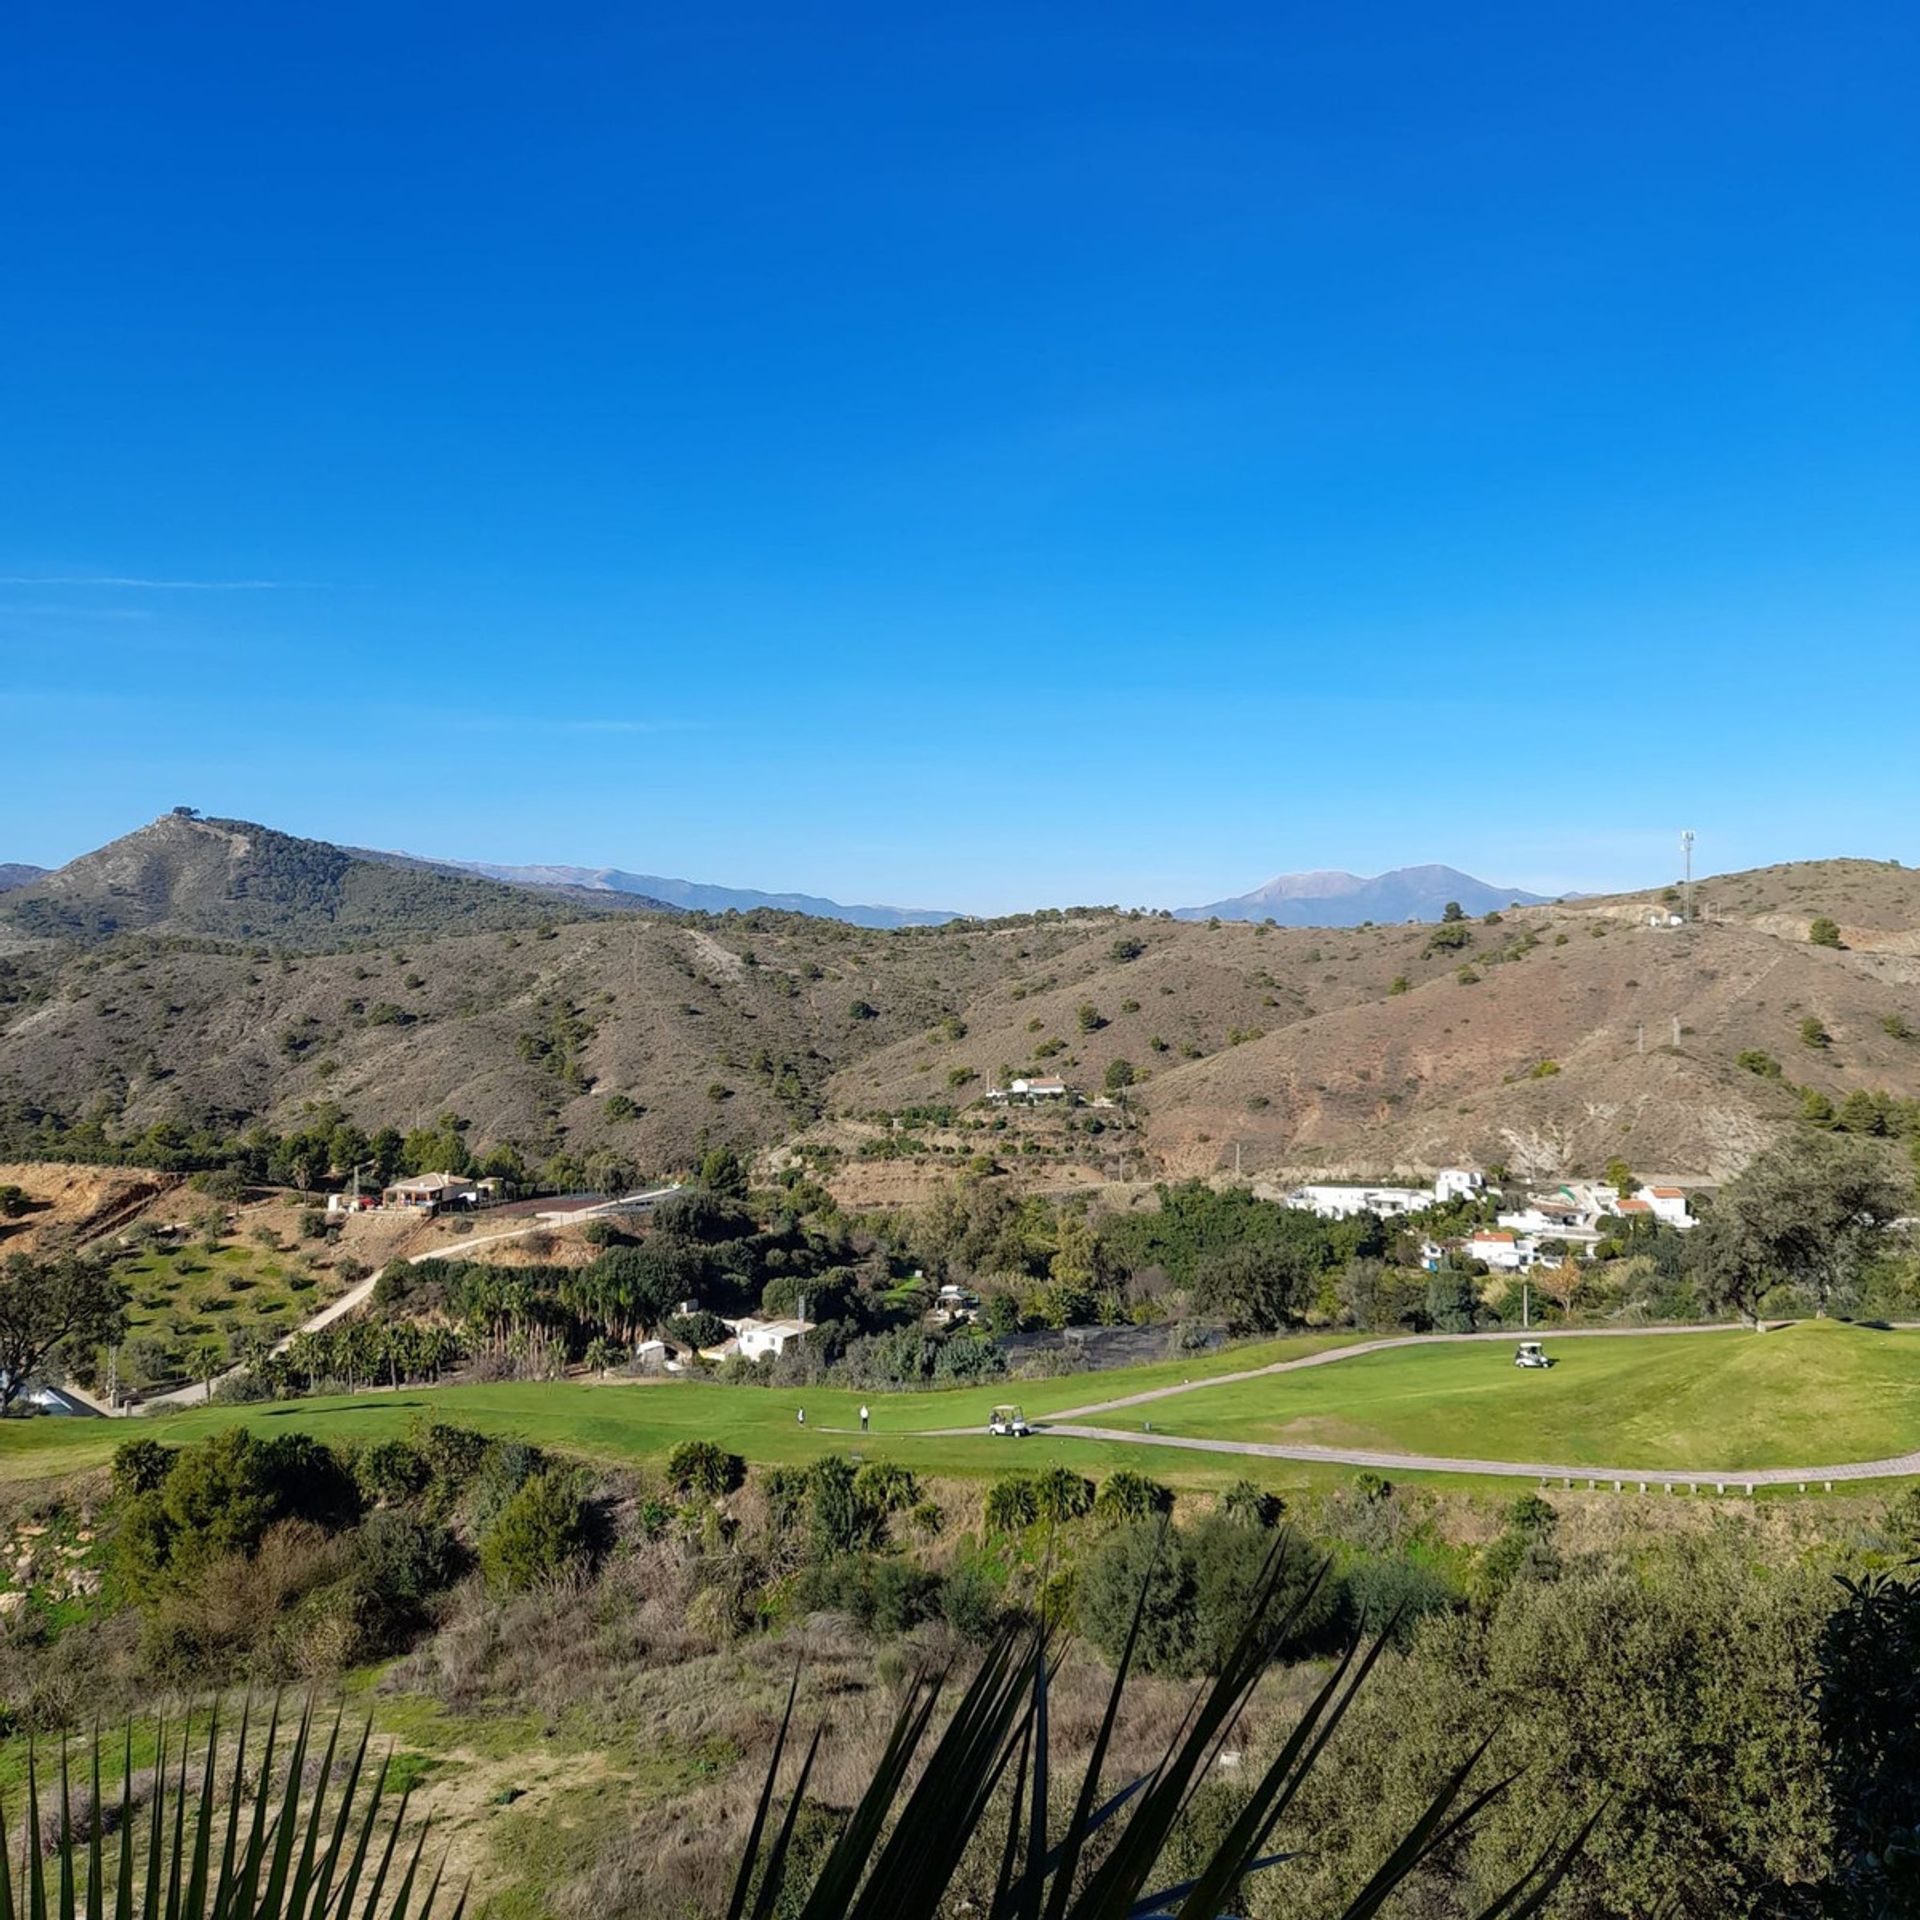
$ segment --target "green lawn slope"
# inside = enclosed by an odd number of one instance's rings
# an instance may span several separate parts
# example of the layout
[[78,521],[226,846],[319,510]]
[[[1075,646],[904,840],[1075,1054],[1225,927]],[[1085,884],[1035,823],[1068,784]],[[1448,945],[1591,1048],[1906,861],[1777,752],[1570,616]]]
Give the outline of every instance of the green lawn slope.
[[1773,1332],[1546,1340],[1556,1364],[1549,1372],[1520,1371],[1504,1341],[1392,1349],[1312,1369],[1198,1390],[1147,1407],[1156,1430],[1206,1437],[1439,1454],[1454,1458],[1708,1471],[1875,1461],[1920,1448],[1920,1333],[1812,1321]]

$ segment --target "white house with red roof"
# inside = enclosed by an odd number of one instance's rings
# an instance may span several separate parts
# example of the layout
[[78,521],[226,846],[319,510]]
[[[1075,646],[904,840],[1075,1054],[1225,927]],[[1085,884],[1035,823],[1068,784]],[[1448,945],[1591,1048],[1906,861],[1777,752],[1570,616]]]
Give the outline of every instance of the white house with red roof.
[[1637,1189],[1632,1201],[1621,1202],[1623,1212],[1637,1204],[1665,1225],[1684,1231],[1696,1224],[1688,1210],[1686,1193],[1678,1187],[1642,1185]]

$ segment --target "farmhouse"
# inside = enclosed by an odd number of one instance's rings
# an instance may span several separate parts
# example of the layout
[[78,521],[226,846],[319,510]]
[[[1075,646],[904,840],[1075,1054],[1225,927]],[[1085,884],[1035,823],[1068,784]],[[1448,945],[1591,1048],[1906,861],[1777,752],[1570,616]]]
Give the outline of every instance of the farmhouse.
[[387,1208],[419,1210],[430,1215],[454,1204],[471,1207],[479,1204],[482,1190],[477,1182],[444,1172],[419,1175],[396,1182],[382,1190],[382,1205]]
[[726,1322],[734,1334],[733,1347],[746,1359],[755,1360],[767,1355],[778,1355],[791,1343],[798,1344],[815,1324],[796,1318],[763,1320],[750,1316]]
[[1042,1102],[1068,1099],[1070,1090],[1062,1080],[1055,1078],[1016,1078],[1005,1088],[991,1088],[985,1097],[991,1102],[1004,1104],[1011,1103],[1038,1104]]

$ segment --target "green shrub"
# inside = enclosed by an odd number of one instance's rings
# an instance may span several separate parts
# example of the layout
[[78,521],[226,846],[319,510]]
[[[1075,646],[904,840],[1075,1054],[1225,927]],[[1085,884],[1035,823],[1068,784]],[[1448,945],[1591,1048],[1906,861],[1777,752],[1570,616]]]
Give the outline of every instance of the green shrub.
[[858,1627],[881,1637],[895,1636],[933,1616],[939,1608],[942,1584],[938,1576],[908,1561],[867,1553],[852,1553],[814,1564],[803,1575],[799,1589],[801,1603],[809,1610],[845,1613]]
[[854,1476],[853,1491],[856,1499],[877,1513],[885,1514],[907,1510],[915,1505],[919,1497],[917,1482],[910,1470],[894,1462],[876,1461],[863,1464]]
[[546,1457],[538,1447],[515,1438],[491,1442],[466,1489],[467,1513],[475,1534],[484,1534],[526,1483],[547,1466]]
[[853,1464],[842,1456],[828,1454],[812,1462],[808,1470],[808,1526],[810,1551],[816,1559],[825,1560],[870,1547],[878,1537],[883,1516],[860,1497]]
[[1810,943],[1832,949],[1840,949],[1843,945],[1839,927],[1831,918],[1823,915],[1815,917],[1811,922],[1807,936]]
[[1222,1516],[1239,1524],[1265,1529],[1275,1527],[1285,1512],[1285,1503],[1281,1498],[1260,1488],[1250,1480],[1243,1478],[1231,1484],[1221,1495],[1219,1509]]
[[745,1461],[712,1441],[695,1439],[678,1443],[667,1456],[666,1473],[669,1483],[684,1497],[718,1498],[738,1488],[745,1479]]
[[974,1561],[961,1563],[945,1580],[939,1595],[939,1609],[948,1624],[965,1639],[983,1644],[992,1640],[1006,1612],[1002,1593],[988,1572]]
[[409,1500],[424,1491],[432,1477],[426,1460],[402,1440],[374,1441],[360,1450],[353,1462],[355,1480],[363,1498],[371,1505],[392,1505]]
[[583,1565],[588,1557],[587,1511],[575,1475],[566,1469],[544,1468],[529,1475],[502,1507],[481,1540],[480,1555],[488,1585],[500,1591],[522,1591],[561,1577]]
[[409,1426],[407,1438],[414,1451],[423,1459],[433,1480],[450,1493],[462,1492],[473,1478],[486,1457],[490,1443],[486,1435],[447,1423],[416,1418]]
[[1252,1528],[1221,1516],[1211,1516],[1187,1530],[1157,1520],[1129,1525],[1109,1536],[1082,1566],[1075,1609],[1081,1630],[1113,1660],[1124,1647],[1136,1604],[1145,1592],[1136,1657],[1148,1669],[1181,1675],[1220,1672],[1244,1631],[1264,1581],[1272,1581],[1276,1616],[1290,1616],[1289,1632],[1272,1648],[1275,1655],[1307,1645],[1332,1624],[1340,1601],[1333,1584],[1322,1577],[1320,1557],[1297,1539]]
[[369,1515],[354,1535],[355,1577],[361,1598],[358,1612],[367,1654],[395,1651],[427,1621],[432,1598],[451,1584],[460,1570],[463,1555],[448,1529],[405,1512],[382,1510]]
[[[116,1540],[116,1564],[129,1593],[137,1599],[150,1598],[216,1560],[253,1554],[270,1528],[283,1521],[304,1521],[322,1532],[337,1531],[359,1517],[361,1501],[352,1477],[333,1450],[305,1435],[286,1434],[262,1441],[245,1427],[234,1427],[176,1453],[162,1481],[125,1499]],[[154,1470],[149,1457],[142,1470]]]
[[140,1438],[123,1443],[115,1450],[110,1471],[111,1484],[116,1494],[128,1496],[157,1490],[164,1482],[177,1456],[176,1450],[150,1438]]

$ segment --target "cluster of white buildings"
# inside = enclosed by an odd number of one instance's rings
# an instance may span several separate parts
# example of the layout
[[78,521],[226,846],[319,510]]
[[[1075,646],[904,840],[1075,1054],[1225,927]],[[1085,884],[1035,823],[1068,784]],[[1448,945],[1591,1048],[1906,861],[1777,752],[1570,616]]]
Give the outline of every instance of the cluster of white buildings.
[[1283,1204],[1310,1211],[1323,1218],[1342,1219],[1365,1213],[1384,1218],[1400,1217],[1457,1199],[1476,1197],[1484,1186],[1484,1178],[1477,1170],[1454,1168],[1441,1170],[1430,1187],[1373,1186],[1344,1183],[1307,1184],[1295,1189],[1285,1197]]
[[[1452,1244],[1453,1249],[1495,1271],[1525,1272],[1537,1265],[1558,1265],[1562,1253],[1542,1251],[1545,1243],[1559,1242],[1574,1256],[1608,1236],[1608,1221],[1649,1218],[1683,1232],[1695,1224],[1682,1188],[1643,1184],[1628,1194],[1605,1182],[1575,1181],[1528,1196],[1522,1205],[1497,1213],[1494,1226],[1480,1228]],[[1290,1191],[1284,1203],[1332,1220],[1366,1213],[1382,1218],[1405,1217],[1451,1200],[1477,1198],[1485,1188],[1484,1176],[1474,1169],[1442,1169],[1430,1188],[1340,1183],[1307,1184]],[[1421,1244],[1422,1265],[1437,1270],[1450,1247],[1431,1238]]]

